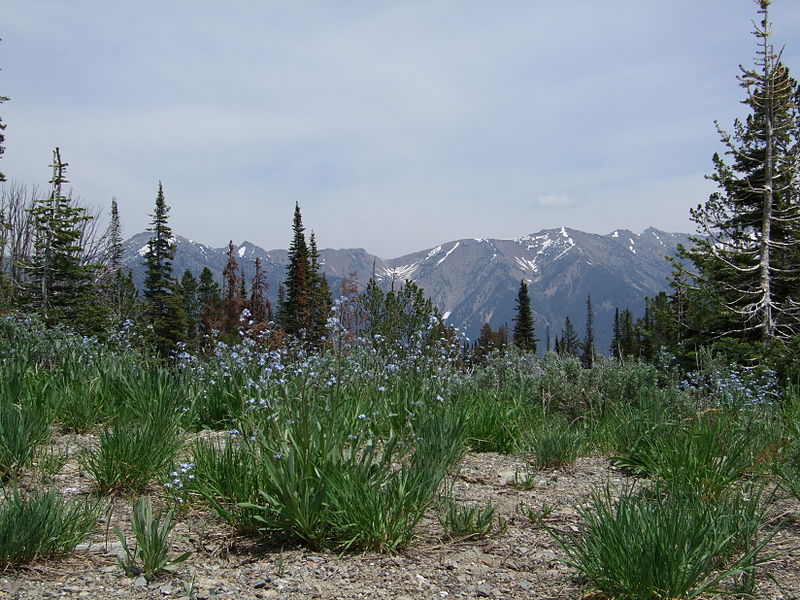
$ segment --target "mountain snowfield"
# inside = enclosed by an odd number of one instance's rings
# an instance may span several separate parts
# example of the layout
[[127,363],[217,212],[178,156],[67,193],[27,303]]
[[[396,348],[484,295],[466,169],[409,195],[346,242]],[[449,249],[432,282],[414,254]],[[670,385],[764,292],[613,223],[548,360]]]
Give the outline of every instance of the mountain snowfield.
[[[651,227],[638,234],[620,228],[604,236],[563,227],[545,230],[515,239],[472,238],[452,241],[397,258],[383,259],[360,249],[322,249],[320,259],[335,296],[341,279],[354,272],[361,288],[374,275],[383,288],[388,290],[409,278],[421,287],[440,309],[449,324],[460,329],[472,340],[476,337],[482,324],[488,321],[495,329],[505,323],[512,329],[516,296],[520,280],[528,282],[541,350],[545,348],[548,331],[553,340],[560,332],[568,315],[582,336],[585,326],[586,298],[591,293],[595,316],[595,331],[598,352],[606,352],[609,345],[615,308],[629,308],[639,315],[643,312],[644,298],[668,289],[667,278],[672,268],[664,258],[675,254],[678,244],[690,245],[689,234],[664,232]],[[173,268],[178,279],[186,268],[196,275],[206,266],[220,278],[226,260],[227,248],[214,248],[176,235],[177,250]],[[272,301],[276,301],[279,282],[284,280],[288,254],[284,249],[266,250],[247,240],[236,246],[236,255],[248,278],[252,277],[254,258],[260,257],[267,272]],[[127,240],[123,262],[134,271],[134,280],[141,286],[144,270],[142,259],[150,233],[143,232]]]

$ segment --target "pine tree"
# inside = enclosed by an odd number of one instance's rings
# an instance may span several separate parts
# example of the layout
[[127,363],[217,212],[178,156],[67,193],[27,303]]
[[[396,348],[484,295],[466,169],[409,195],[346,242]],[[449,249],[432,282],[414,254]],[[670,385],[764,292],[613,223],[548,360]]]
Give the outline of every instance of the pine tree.
[[586,310],[586,333],[582,347],[583,352],[581,356],[581,362],[584,368],[590,368],[594,365],[596,354],[594,330],[594,316],[591,298],[591,294],[587,297]]
[[563,328],[561,336],[557,341],[556,350],[560,355],[567,356],[578,356],[580,349],[580,344],[578,336],[573,324],[568,315],[565,319],[564,330]]
[[513,319],[515,323],[512,340],[515,346],[523,351],[536,353],[536,339],[534,328],[534,320],[531,308],[530,298],[528,292],[528,287],[525,281],[521,280],[516,302],[516,315]]
[[199,277],[198,288],[198,302],[200,307],[201,313],[200,333],[204,335],[210,334],[216,325],[218,308],[221,300],[219,284],[215,281],[213,273],[208,267],[204,267]]
[[621,328],[619,308],[615,309],[612,333],[612,337],[609,349],[611,356],[618,359],[622,359],[621,340],[622,336],[621,332]]
[[285,299],[280,308],[280,318],[282,327],[287,333],[304,339],[309,337],[313,330],[313,313],[311,291],[311,266],[309,252],[306,242],[300,209],[297,203],[294,210],[293,229],[293,237],[288,252],[287,278],[285,284]]
[[[702,237],[693,238],[694,248],[681,250],[679,256],[691,261],[696,271],[693,286],[688,278],[678,279],[675,284],[684,288],[691,302],[703,303],[712,308],[711,315],[701,326],[708,329],[711,337],[734,335],[743,339],[767,341],[792,336],[800,330],[800,298],[797,291],[800,278],[800,175],[800,115],[798,108],[800,89],[772,45],[768,14],[769,0],[757,0],[761,18],[753,30],[758,44],[754,69],[741,68],[739,80],[748,95],[743,102],[751,110],[744,122],[736,120],[731,134],[718,127],[729,161],[715,153],[713,158],[714,172],[709,178],[720,188],[706,202],[689,213]],[[681,274],[686,272],[676,263]]]
[[180,282],[181,296],[183,303],[183,308],[186,315],[186,336],[187,342],[193,342],[197,337],[200,330],[200,326],[202,314],[202,307],[200,303],[199,288],[199,283],[191,271],[187,268],[183,274]]
[[158,354],[163,357],[169,356],[185,338],[186,326],[186,318],[177,284],[173,276],[172,263],[176,249],[172,232],[168,224],[168,216],[169,208],[165,202],[162,186],[160,182],[150,228],[152,234],[148,242],[145,258],[146,273],[144,283],[145,318],[152,329],[153,343]]
[[254,275],[251,282],[251,292],[249,301],[249,305],[253,321],[258,324],[262,323],[266,323],[272,320],[272,310],[271,305],[267,297],[268,283],[261,259],[260,257],[256,257],[254,267]]
[[132,316],[137,295],[131,295],[131,290],[127,280],[131,275],[130,270],[123,272],[122,259],[124,250],[122,229],[118,205],[116,199],[112,197],[110,215],[110,221],[106,236],[106,246],[104,254],[104,272],[100,280],[105,290],[104,294],[110,306],[113,319],[118,323]]
[[62,185],[66,182],[66,163],[62,162],[59,149],[55,148],[53,155],[51,189],[49,197],[37,201],[30,210],[30,214],[34,230],[33,256],[26,268],[28,278],[27,293],[23,300],[27,307],[38,310],[49,323],[66,323],[85,333],[100,333],[104,328],[105,316],[97,294],[92,284],[92,276],[97,266],[83,264],[81,241],[84,223],[90,219],[84,209],[73,204],[62,192]]
[[317,345],[325,334],[327,322],[330,315],[333,303],[327,279],[321,268],[315,234],[312,230],[309,241],[310,273],[309,281],[310,286],[313,333],[311,339],[312,343]]
[[228,246],[227,261],[222,273],[223,282],[222,287],[222,294],[220,310],[220,321],[217,328],[224,334],[229,335],[237,332],[241,315],[245,307],[245,299],[243,295],[242,285],[243,279],[239,271],[239,267],[233,243],[230,241]]

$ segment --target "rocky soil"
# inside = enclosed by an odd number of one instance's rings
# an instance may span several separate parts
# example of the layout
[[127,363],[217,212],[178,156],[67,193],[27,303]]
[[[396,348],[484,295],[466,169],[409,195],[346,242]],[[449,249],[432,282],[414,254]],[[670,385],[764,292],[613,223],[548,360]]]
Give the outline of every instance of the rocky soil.
[[[0,574],[0,598],[31,599],[55,598],[214,599],[292,598],[351,599],[391,598],[397,600],[444,598],[575,599],[590,591],[560,559],[561,551],[547,532],[546,527],[577,531],[583,526],[574,506],[589,503],[593,492],[608,484],[624,487],[626,478],[600,457],[581,458],[571,470],[531,473],[524,490],[512,484],[529,473],[525,458],[486,454],[467,454],[452,484],[456,496],[461,502],[494,503],[507,527],[486,538],[447,540],[433,511],[420,526],[418,540],[400,555],[319,553],[300,548],[264,548],[247,539],[240,539],[208,513],[193,509],[180,516],[172,535],[172,553],[192,552],[192,556],[175,572],[149,584],[142,578],[126,578],[116,559],[122,549],[112,530],[115,525],[128,530],[131,498],[115,498],[110,517],[104,518],[89,542],[62,559],[38,562],[22,570]],[[769,575],[760,576],[759,597],[769,599],[800,598],[800,503],[793,499],[780,498],[774,508],[775,521],[784,524],[766,552],[783,552],[764,569]],[[90,483],[70,461],[55,479],[66,496],[89,494]],[[539,512],[544,518],[534,522],[522,511],[523,506]]]

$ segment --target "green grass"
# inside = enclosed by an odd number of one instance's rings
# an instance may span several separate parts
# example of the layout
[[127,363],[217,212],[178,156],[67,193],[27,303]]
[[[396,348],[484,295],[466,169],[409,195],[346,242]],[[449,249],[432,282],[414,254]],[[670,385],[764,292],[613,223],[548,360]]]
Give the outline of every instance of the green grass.
[[64,501],[55,490],[29,492],[23,495],[15,486],[6,496],[0,508],[0,568],[14,567],[28,563],[39,558],[52,558],[69,553],[79,544],[83,542],[97,525],[100,509],[98,505],[90,502],[76,502]]
[[744,493],[730,492],[710,503],[695,494],[673,493],[657,487],[644,493],[630,489],[614,500],[609,490],[594,497],[591,508],[577,508],[584,523],[579,534],[548,529],[566,554],[565,562],[582,574],[590,584],[604,596],[621,600],[661,600],[675,598],[692,598],[716,591],[723,579],[739,575],[748,581],[760,564],[769,559],[760,555],[771,534],[759,535],[765,525],[767,501],[759,488],[751,488]]
[[99,431],[97,446],[84,448],[79,458],[83,467],[94,482],[95,490],[101,494],[112,492],[139,492],[155,479],[163,478],[174,463],[177,455],[183,445],[183,435],[175,419],[156,419],[128,422],[118,418],[114,425]]
[[174,510],[170,510],[165,513],[154,514],[151,499],[147,497],[142,497],[134,504],[131,519],[131,526],[135,541],[132,549],[126,538],[117,526],[115,532],[123,548],[126,557],[118,559],[127,576],[143,575],[147,581],[151,581],[164,572],[170,572],[175,570],[179,564],[186,560],[191,554],[187,552],[175,557],[169,558],[169,536],[175,525],[173,518]]

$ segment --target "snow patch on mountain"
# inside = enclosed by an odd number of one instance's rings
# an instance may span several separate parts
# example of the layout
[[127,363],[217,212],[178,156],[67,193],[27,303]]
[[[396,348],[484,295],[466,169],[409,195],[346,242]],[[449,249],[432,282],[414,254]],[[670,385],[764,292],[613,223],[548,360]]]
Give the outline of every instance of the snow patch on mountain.
[[404,265],[395,267],[388,267],[384,269],[382,273],[379,274],[379,278],[388,277],[394,280],[402,281],[407,279],[411,279],[412,275],[417,271],[420,265],[420,261],[416,261],[408,265]]
[[535,259],[527,259],[523,257],[514,257],[517,264],[521,269],[530,271],[533,273],[538,273],[538,267]]
[[238,249],[237,253],[240,258],[243,258],[245,254],[247,249],[246,246],[242,246]]
[[438,254],[442,250],[442,246],[440,245],[435,248],[431,250],[428,254],[426,258],[426,260],[432,258]]
[[456,250],[460,244],[460,242],[456,242],[452,248],[446,253],[444,257],[439,260],[436,264],[438,266],[448,258],[452,252]]

